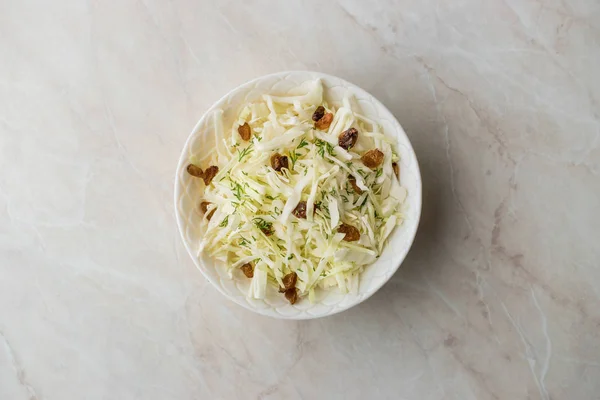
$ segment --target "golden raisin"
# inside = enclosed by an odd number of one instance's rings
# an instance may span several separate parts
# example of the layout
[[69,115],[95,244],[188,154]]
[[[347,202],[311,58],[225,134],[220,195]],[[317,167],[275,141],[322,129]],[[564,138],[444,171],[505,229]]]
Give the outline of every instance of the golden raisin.
[[349,128],[349,129],[341,133],[338,138],[338,142],[339,146],[347,150],[354,146],[355,145],[358,138],[358,133],[357,129],[353,128]]
[[253,276],[253,272],[254,268],[252,264],[251,263],[247,263],[243,265],[240,268],[244,274],[247,278],[252,278]]
[[379,149],[375,148],[366,152],[361,158],[364,165],[371,169],[375,169],[382,164],[384,158],[384,155]]
[[312,116],[312,120],[315,122],[319,121],[324,116],[325,112],[325,108],[322,106],[318,106]]
[[208,221],[210,221],[216,210],[216,208],[214,208],[206,217]]
[[393,170],[397,178],[399,179],[400,171],[398,164],[395,162],[393,162],[392,165]]
[[[203,214],[207,214],[206,213],[208,210],[208,206],[212,203],[208,202],[202,202],[200,205],[200,209]],[[216,210],[216,208],[213,208],[206,216],[207,220],[211,221],[210,220]]]
[[363,192],[363,190],[357,185],[356,180],[354,176],[350,175],[348,178],[349,181],[354,191],[358,194],[362,194]]
[[343,223],[339,226],[338,231],[340,233],[344,233],[345,235],[343,239],[343,240],[348,242],[357,241],[360,239],[360,233],[358,229],[357,228],[353,226],[348,224]]
[[287,156],[283,156],[278,153],[274,153],[271,157],[270,162],[271,160],[271,165],[274,170],[278,172],[280,172],[282,168],[284,168],[289,169],[288,164],[288,158]]
[[300,201],[293,211],[292,210],[293,215],[294,215],[298,218],[306,219],[306,208],[307,204],[306,201]]
[[295,287],[296,285],[297,280],[297,276],[296,272],[291,272],[283,277],[282,281],[284,286],[282,290],[288,290]]
[[296,303],[298,299],[296,287],[291,289],[285,291],[285,298],[291,303],[289,304],[294,304]]
[[212,203],[208,202],[201,202],[200,207],[201,212],[204,214],[207,212],[208,206]]
[[244,124],[239,126],[238,128],[238,132],[241,138],[245,141],[249,141],[252,135],[250,125],[249,127],[248,123],[244,123]]
[[202,178],[203,176],[203,172],[201,168],[193,164],[189,164],[186,169],[189,174],[195,177]]
[[327,130],[331,124],[333,120],[333,114],[331,113],[326,113],[322,118],[315,122],[315,128],[319,130]]
[[219,169],[217,166],[211,166],[205,170],[203,178],[206,186],[208,186],[211,182],[215,175],[218,173]]

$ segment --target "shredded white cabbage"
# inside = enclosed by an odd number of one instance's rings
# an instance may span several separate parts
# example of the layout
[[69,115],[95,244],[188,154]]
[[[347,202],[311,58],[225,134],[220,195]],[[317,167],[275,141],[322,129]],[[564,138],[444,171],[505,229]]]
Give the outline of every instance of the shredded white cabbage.
[[[204,190],[203,200],[210,203],[202,222],[203,237],[198,249],[224,262],[231,277],[243,265],[250,263],[254,269],[248,297],[260,299],[265,298],[269,284],[281,287],[285,276],[295,271],[297,277],[296,288],[299,297],[308,296],[310,302],[315,300],[315,288],[326,289],[337,287],[341,292],[358,291],[359,273],[378,258],[391,231],[404,220],[399,207],[406,198],[406,191],[396,178],[392,164],[400,158],[393,148],[393,140],[383,134],[378,123],[361,115],[353,99],[346,95],[339,110],[328,106],[323,100],[323,88],[320,79],[293,91],[301,94],[284,96],[264,95],[262,100],[245,105],[229,130],[225,128],[221,109],[214,113],[216,149],[210,156],[202,159],[204,169],[212,164],[219,167],[218,173]],[[311,118],[318,105],[334,116],[328,129],[317,130]],[[384,155],[383,163],[375,169],[367,168],[360,159],[367,150],[378,148]],[[338,135],[350,128],[358,129],[359,137],[355,146],[346,150],[338,145]],[[276,152],[287,157],[289,168],[276,171],[271,164],[271,156]],[[345,233],[338,232],[342,225],[350,225],[359,230],[360,238],[355,241],[344,241]],[[250,126],[252,135],[249,141],[242,140],[237,128],[246,123]],[[293,212],[301,201],[306,202],[306,218],[298,218]],[[363,193],[357,193],[348,180],[350,174]]]

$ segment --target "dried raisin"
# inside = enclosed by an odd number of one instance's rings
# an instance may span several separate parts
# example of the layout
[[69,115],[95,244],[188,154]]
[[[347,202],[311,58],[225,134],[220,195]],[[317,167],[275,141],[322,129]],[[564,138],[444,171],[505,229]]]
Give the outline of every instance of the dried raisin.
[[208,186],[211,182],[215,175],[218,173],[219,169],[217,166],[211,166],[205,170],[204,173],[203,178],[206,186]]
[[324,116],[325,112],[325,108],[322,106],[318,106],[312,116],[312,120],[315,122],[319,121]]
[[298,298],[297,292],[296,288],[293,288],[285,291],[285,298],[291,303],[289,304],[294,304],[297,302]]
[[345,235],[343,239],[343,240],[348,242],[357,241],[360,239],[360,234],[359,230],[355,227],[354,226],[343,223],[339,226],[338,231],[340,233],[344,233]]
[[348,178],[349,181],[354,191],[358,194],[362,194],[363,192],[363,190],[357,185],[356,180],[354,176],[350,175]]
[[295,287],[296,285],[297,280],[297,276],[296,272],[291,272],[283,277],[282,281],[284,286],[283,288],[284,290],[288,290]]
[[384,155],[379,149],[375,148],[366,152],[361,158],[364,165],[371,169],[375,169],[383,163]]
[[298,218],[306,219],[306,209],[307,205],[306,201],[300,201],[293,211],[292,210],[293,215],[294,215]]
[[333,120],[333,114],[331,113],[326,113],[322,118],[315,122],[315,127],[316,129],[324,131],[328,129],[331,124]]
[[189,164],[186,169],[189,174],[195,177],[202,178],[203,176],[203,172],[201,168],[193,164]]
[[244,123],[244,124],[239,126],[238,128],[238,132],[241,138],[245,141],[249,141],[252,135],[250,125],[249,127],[248,123]]
[[253,276],[254,267],[253,266],[251,263],[247,263],[243,265],[240,268],[244,274],[247,278],[252,278]]
[[274,170],[278,172],[280,172],[282,168],[284,168],[289,169],[288,158],[287,156],[283,156],[278,153],[274,153],[271,157],[270,162],[271,160],[271,165]]
[[354,146],[355,145],[358,138],[358,133],[357,129],[353,128],[349,128],[349,129],[341,133],[338,138],[338,142],[339,146],[347,150]]

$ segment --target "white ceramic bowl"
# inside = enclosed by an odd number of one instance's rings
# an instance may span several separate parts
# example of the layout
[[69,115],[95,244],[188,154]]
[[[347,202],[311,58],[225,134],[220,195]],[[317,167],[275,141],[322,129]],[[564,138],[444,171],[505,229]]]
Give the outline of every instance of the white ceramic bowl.
[[[405,258],[413,242],[419,223],[422,201],[421,178],[416,156],[408,138],[397,120],[386,107],[366,91],[340,78],[316,72],[301,71],[278,73],[257,78],[234,89],[219,100],[202,116],[190,135],[181,154],[176,174],[174,201],[177,222],[185,247],[197,267],[210,282],[224,295],[245,308],[267,316],[289,319],[311,319],[335,314],[358,304],[372,295],[393,275]],[[214,145],[214,130],[211,116],[215,109],[223,109],[225,126],[234,121],[244,103],[257,100],[265,93],[286,94],[291,89],[319,77],[323,83],[325,100],[331,105],[340,106],[344,94],[349,92],[354,95],[364,115],[380,123],[386,135],[396,138],[400,158],[401,184],[409,191],[404,206],[405,221],[390,236],[380,258],[360,275],[358,294],[341,294],[335,290],[330,292],[321,291],[313,305],[306,298],[291,306],[273,287],[264,300],[246,298],[249,280],[240,275],[231,280],[222,268],[206,255],[197,255],[201,235],[199,222],[201,218],[198,208],[201,196],[201,187],[198,180],[186,173],[186,167],[192,154],[199,155],[211,151]]]

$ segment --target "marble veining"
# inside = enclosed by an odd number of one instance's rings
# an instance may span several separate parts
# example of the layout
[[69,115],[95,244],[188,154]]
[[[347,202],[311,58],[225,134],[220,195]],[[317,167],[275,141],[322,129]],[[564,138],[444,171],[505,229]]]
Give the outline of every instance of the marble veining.
[[[600,89],[600,4],[594,0],[427,0],[242,2],[171,0],[52,2],[25,0],[0,3],[0,399],[500,399],[600,399]],[[258,316],[224,299],[194,268],[178,236],[173,213],[173,179],[178,157],[188,134],[202,113],[228,90],[254,77],[278,71],[306,69],[337,75],[370,91],[394,113],[411,139],[420,162],[424,188],[423,219],[413,248],[398,272],[376,295],[357,307],[329,318],[309,321],[282,321]]]

